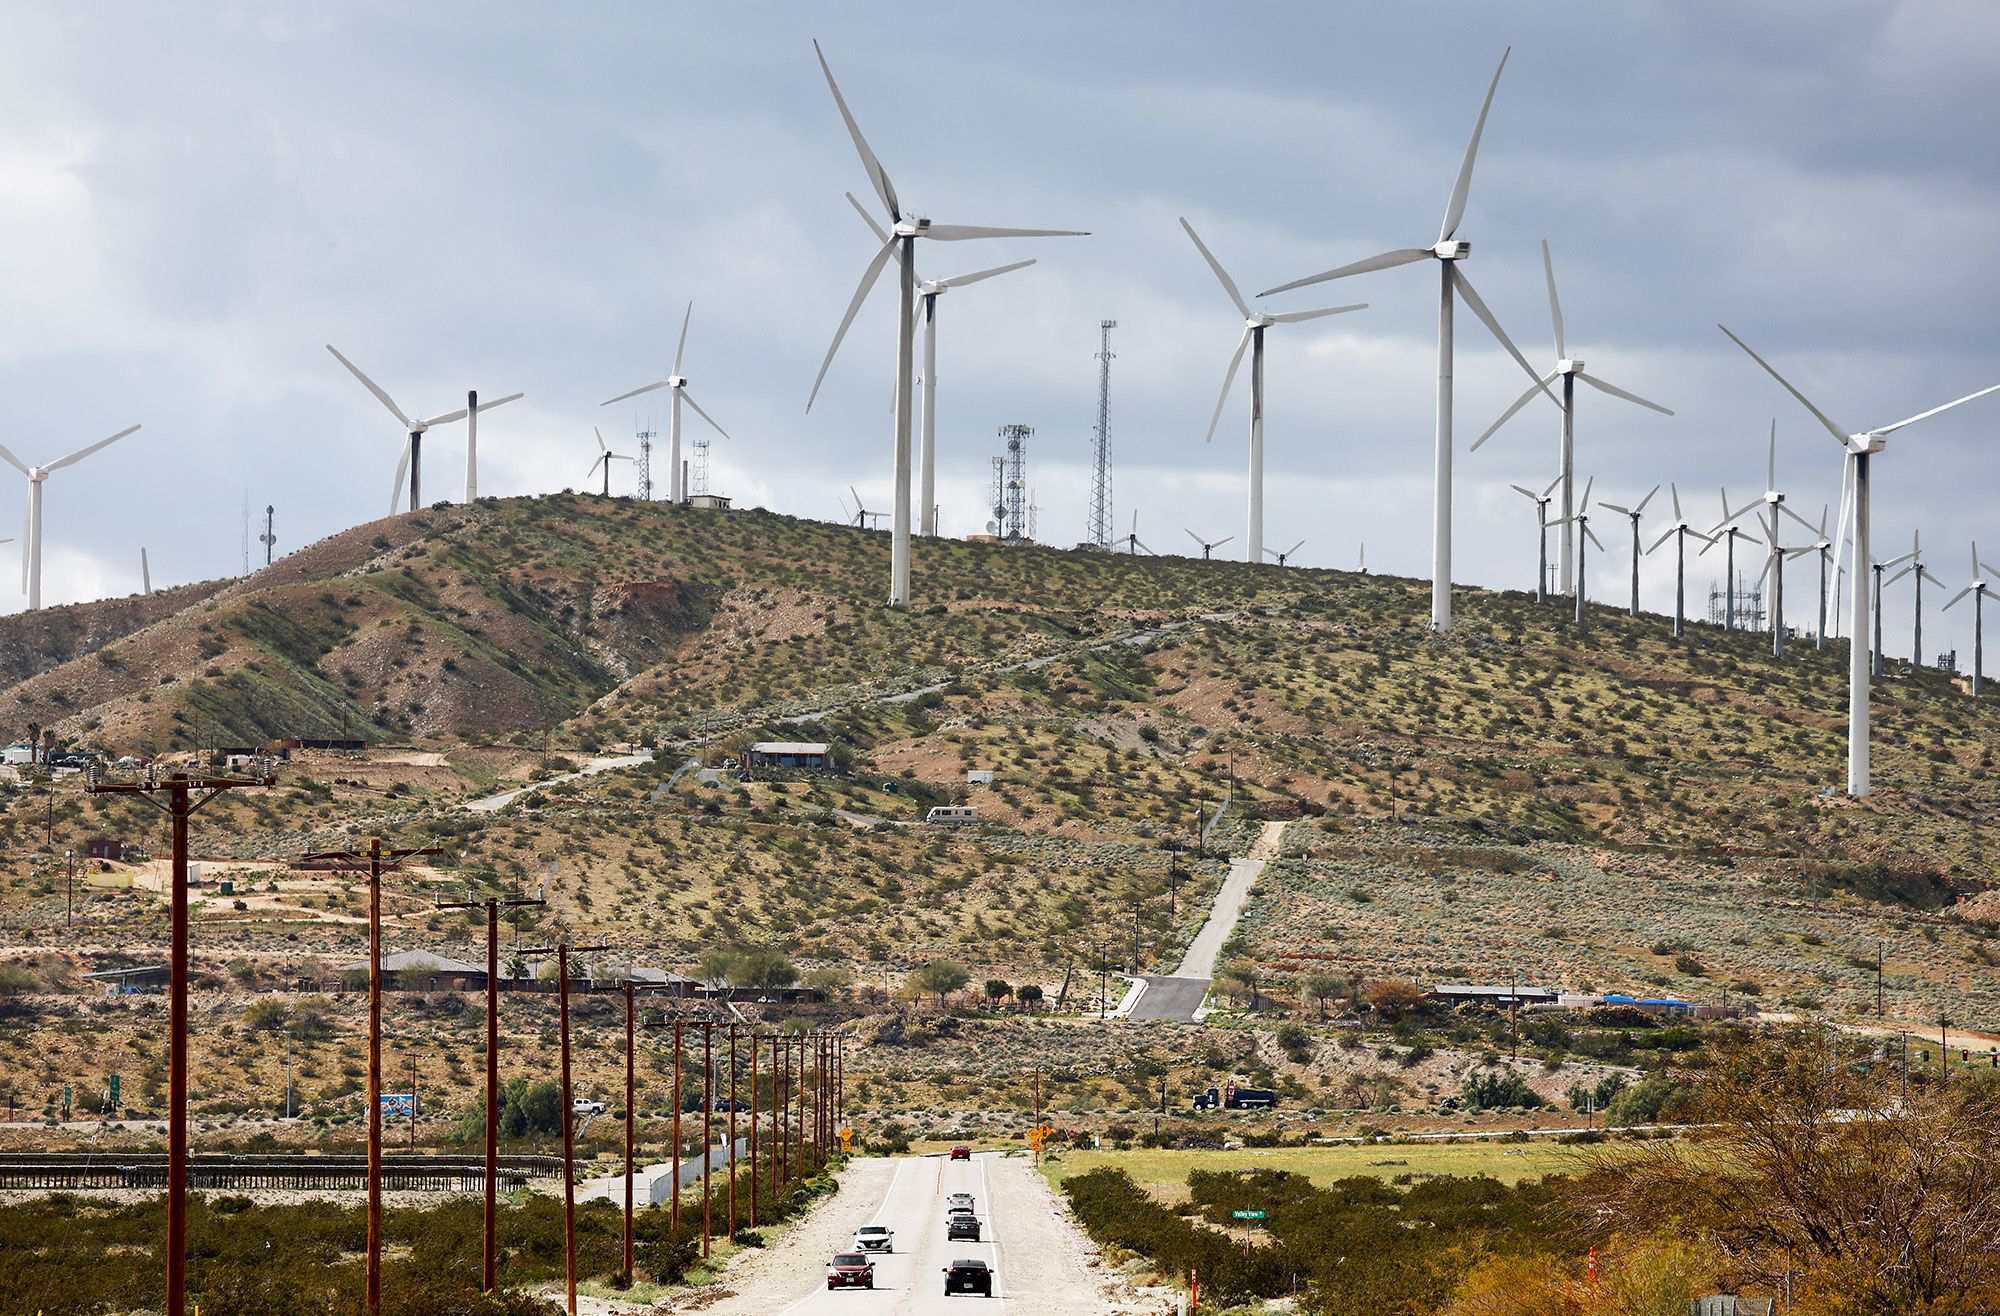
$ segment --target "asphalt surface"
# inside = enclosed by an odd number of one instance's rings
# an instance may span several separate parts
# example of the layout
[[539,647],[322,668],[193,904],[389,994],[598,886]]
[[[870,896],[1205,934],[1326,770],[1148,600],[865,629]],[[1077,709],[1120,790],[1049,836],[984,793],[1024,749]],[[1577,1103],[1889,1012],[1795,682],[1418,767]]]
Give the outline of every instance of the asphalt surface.
[[1146,989],[1126,1017],[1135,1020],[1193,1021],[1205,998],[1210,985],[1209,978],[1145,977]]

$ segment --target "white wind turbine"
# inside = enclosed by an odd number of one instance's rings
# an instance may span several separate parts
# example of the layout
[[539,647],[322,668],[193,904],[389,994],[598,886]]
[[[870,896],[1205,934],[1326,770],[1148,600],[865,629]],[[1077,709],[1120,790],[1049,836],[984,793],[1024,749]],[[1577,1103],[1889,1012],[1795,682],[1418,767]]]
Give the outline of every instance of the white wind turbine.
[[1850,661],[1848,794],[1865,797],[1870,791],[1870,737],[1867,650],[1860,640],[1869,630],[1868,568],[1871,564],[1869,534],[1870,502],[1870,457],[1884,449],[1888,434],[2000,389],[1997,384],[1889,425],[1856,433],[1844,432],[1768,363],[1725,327],[1718,326],[1797,400],[1840,442],[1848,458],[1847,481],[1851,494],[1851,521],[1849,531],[1853,543],[1852,602]]
[[1578,553],[1574,583],[1575,610],[1574,615],[1575,625],[1580,629],[1586,625],[1587,583],[1586,571],[1587,551],[1586,540],[1604,551],[1604,546],[1589,527],[1590,494],[1594,479],[1586,482],[1585,488],[1573,514],[1563,519],[1567,523],[1573,523],[1578,531],[1577,546]]
[[946,241],[1011,237],[1084,236],[1083,232],[937,224],[928,219],[904,214],[888,175],[865,140],[834,79],[816,40],[815,50],[827,82],[869,178],[889,215],[888,237],[866,269],[824,359],[807,404],[808,412],[844,335],[890,258],[898,258],[900,291],[898,316],[894,440],[893,538],[889,606],[907,607],[910,592],[912,413],[916,297],[914,244],[917,237]]
[[1304,540],[1302,539],[1283,551],[1278,551],[1267,548],[1263,550],[1265,554],[1274,558],[1279,567],[1286,566],[1288,558],[1295,553],[1303,544]]
[[1685,539],[1690,535],[1712,545],[1713,539],[1697,530],[1686,520],[1678,497],[1677,486],[1670,482],[1669,487],[1675,522],[1647,549],[1648,554],[1659,549],[1670,537],[1676,541],[1676,581],[1673,635],[1677,638],[1684,636],[1685,622]]
[[1196,543],[1202,548],[1204,561],[1211,559],[1213,550],[1222,546],[1233,540],[1234,536],[1228,536],[1216,541],[1206,541],[1190,529],[1184,528],[1184,532]]
[[1453,387],[1453,323],[1455,298],[1462,298],[1530,378],[1546,393],[1537,373],[1506,334],[1457,265],[1469,257],[1471,243],[1454,238],[1464,214],[1476,153],[1506,58],[1504,54],[1485,99],[1451,193],[1438,240],[1432,246],[1394,250],[1265,291],[1260,297],[1343,277],[1429,259],[1441,262],[1439,314],[1432,582],[1432,627],[1447,631],[1451,625],[1452,445]]
[[41,573],[43,554],[43,485],[52,472],[74,464],[142,428],[134,425],[44,465],[30,466],[1,444],[0,458],[22,473],[29,480],[21,550],[22,566],[22,590],[27,595],[29,612],[41,609]]
[[691,300],[686,310],[672,370],[668,377],[626,392],[600,405],[606,406],[662,388],[671,389],[671,405],[669,411],[669,501],[676,506],[686,501],[686,491],[682,488],[681,435],[681,406],[684,401],[726,440],[731,437],[687,392],[688,381],[681,372],[692,308]]
[[1733,513],[1728,512],[1725,492],[1726,524],[1763,505],[1765,518],[1760,523],[1767,549],[1765,566],[1759,577],[1760,587],[1767,580],[1772,584],[1773,604],[1771,615],[1774,656],[1782,656],[1784,649],[1783,594],[1783,559],[1795,551],[1784,548],[1780,541],[1780,516],[1787,516],[1809,531],[1816,529],[1787,506],[1784,494],[1776,488],[1775,468],[1776,418],[1771,423],[1767,454],[1767,486],[1760,500],[1748,502]]
[[143,593],[149,597],[153,592],[150,580],[150,569],[146,548],[142,546],[141,551],[142,583]]
[[1655,485],[1637,504],[1630,508],[1604,502],[1599,504],[1610,510],[1627,516],[1630,522],[1631,538],[1630,593],[1629,616],[1638,617],[1640,610],[1639,579],[1639,566],[1641,551],[1640,521],[1645,507],[1657,493],[1660,486]]
[[417,511],[421,505],[421,439],[430,428],[464,419],[468,420],[468,457],[467,500],[477,497],[476,452],[476,415],[522,398],[523,394],[517,393],[482,403],[478,401],[476,392],[468,392],[466,407],[431,417],[414,419],[404,413],[387,393],[333,346],[327,343],[326,349],[398,419],[407,435],[392,487],[390,514],[395,514],[406,472],[408,477],[409,511]]
[[1179,221],[1245,321],[1244,329],[1223,381],[1221,393],[1205,439],[1211,443],[1233,382],[1247,349],[1251,356],[1251,401],[1248,461],[1248,511],[1245,559],[1253,563],[1263,560],[1264,463],[1264,334],[1271,325],[1303,322],[1367,308],[1365,303],[1277,314],[1255,312],[1246,304],[1236,284],[1184,217]]
[[[879,520],[888,514],[878,511],[872,511],[865,508],[865,504],[854,487],[850,485],[850,492],[854,498],[854,507],[849,524],[865,530],[879,528]],[[872,517],[876,519],[878,525],[870,526],[867,520]],[[841,503],[844,515],[847,511],[846,501],[842,498]]]
[[[1724,516],[1709,532],[1710,536],[1719,536],[1726,543],[1725,556],[1726,584],[1724,598],[1724,618],[1725,632],[1734,632],[1737,580],[1734,568],[1735,542],[1737,538],[1756,538],[1732,523],[1742,513],[1758,505],[1754,500],[1731,512],[1726,487],[1721,487],[1719,491]],[[1699,551],[1698,556],[1704,556],[1716,542],[1712,538],[1710,544]]]
[[632,461],[633,457],[623,454],[617,454],[608,447],[597,427],[592,427],[600,453],[586,474],[586,482],[602,468],[603,478],[601,497],[610,498],[609,481],[611,462],[619,460]]
[[[1553,381],[1561,378],[1559,465],[1564,519],[1570,517],[1574,487],[1574,439],[1575,383],[1579,379],[1602,392],[1669,416],[1675,414],[1669,409],[1649,401],[1585,372],[1583,360],[1569,358],[1565,343],[1565,322],[1561,312],[1548,241],[1544,238],[1542,246],[1557,358],[1554,370],[1537,381],[1470,446],[1474,452]],[[1557,593],[1567,593],[1572,587],[1572,566],[1575,547],[1573,532],[1566,523],[1560,544]]]
[[1559,474],[1540,494],[1519,484],[1510,485],[1514,490],[1534,502],[1537,512],[1538,536],[1538,572],[1535,599],[1539,603],[1545,600],[1548,577],[1548,509],[1555,489],[1563,480]]
[[[923,370],[918,380],[922,391],[922,410],[919,443],[920,484],[919,533],[927,538],[936,534],[935,460],[936,456],[936,298],[953,288],[963,287],[1036,264],[1032,258],[968,274],[937,280],[916,279],[917,294],[921,299],[919,312],[925,331]],[[888,243],[890,236],[850,191],[846,197],[880,243]]]
[[1907,564],[1893,576],[1887,578],[1884,584],[1893,584],[1907,575],[1914,575],[1915,593],[1913,603],[1913,636],[1912,665],[1914,670],[1920,670],[1923,666],[1922,629],[1923,586],[1926,579],[1943,589],[1943,583],[1923,564],[1919,530],[1913,532],[1913,549],[1905,560]]
[[1986,581],[1982,572],[2000,576],[2000,572],[1980,561],[1975,541],[1971,549],[1972,582],[1952,597],[1943,607],[1948,610],[1968,594],[1974,597],[1974,644],[1971,677],[1971,694],[1976,698],[1982,693],[1983,677],[1983,602],[1986,592],[1994,587]]
[[1815,553],[1819,559],[1818,613],[1815,649],[1823,649],[1827,635],[1829,571],[1833,542],[1828,534],[1829,508],[1823,504],[1822,517],[1815,533],[1816,539],[1810,544],[1786,550],[1788,560]]
[[1138,539],[1136,532],[1136,525],[1138,513],[1136,508],[1133,512],[1130,532],[1126,538],[1126,550],[1129,555],[1136,555],[1139,551],[1143,551],[1150,555],[1157,555],[1151,548]]

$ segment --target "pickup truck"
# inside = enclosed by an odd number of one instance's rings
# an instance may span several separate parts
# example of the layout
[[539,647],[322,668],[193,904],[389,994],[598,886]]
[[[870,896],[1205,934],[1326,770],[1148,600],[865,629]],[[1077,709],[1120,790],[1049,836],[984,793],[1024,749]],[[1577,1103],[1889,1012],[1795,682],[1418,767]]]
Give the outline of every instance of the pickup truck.
[[865,1252],[894,1253],[893,1231],[881,1225],[864,1225],[855,1231],[852,1245],[855,1251]]
[[572,1100],[571,1107],[572,1117],[589,1116],[597,1116],[605,1114],[607,1108],[603,1102],[579,1097]]

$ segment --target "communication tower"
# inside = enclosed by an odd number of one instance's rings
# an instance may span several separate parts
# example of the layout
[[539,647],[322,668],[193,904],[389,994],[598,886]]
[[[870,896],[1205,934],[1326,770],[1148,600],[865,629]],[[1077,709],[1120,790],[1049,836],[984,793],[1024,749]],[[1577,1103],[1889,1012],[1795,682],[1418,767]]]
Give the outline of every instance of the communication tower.
[[1031,540],[1032,533],[1028,524],[1027,504],[1028,500],[1025,478],[1025,441],[1034,431],[1021,423],[1000,426],[998,433],[1005,442],[1005,451],[992,459],[993,471],[991,504],[995,535],[1003,542],[1017,543]]
[[1088,525],[1088,542],[1101,549],[1110,549],[1113,533],[1113,510],[1109,418],[1109,387],[1110,363],[1114,355],[1109,348],[1109,334],[1118,322],[1107,319],[1100,322],[1101,346],[1096,358],[1100,366],[1100,384],[1098,414],[1094,440],[1094,463]]
[[705,495],[709,493],[709,472],[710,440],[704,436],[693,439],[692,474],[689,489],[690,496],[697,495]]
[[641,500],[653,500],[653,485],[650,468],[652,442],[658,432],[652,427],[653,423],[649,417],[644,428],[637,429],[636,434],[639,444],[639,453],[637,462],[638,496]]

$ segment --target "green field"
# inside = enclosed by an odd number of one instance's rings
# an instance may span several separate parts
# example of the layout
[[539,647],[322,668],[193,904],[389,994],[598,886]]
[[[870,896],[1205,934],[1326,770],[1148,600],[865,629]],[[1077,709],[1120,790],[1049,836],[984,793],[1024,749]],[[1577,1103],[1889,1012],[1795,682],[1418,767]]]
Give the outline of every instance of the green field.
[[1228,1150],[1191,1150],[1071,1151],[1044,1157],[1043,1172],[1058,1186],[1068,1177],[1101,1168],[1117,1168],[1154,1194],[1175,1199],[1184,1198],[1190,1171],[1276,1170],[1305,1175],[1318,1187],[1355,1175],[1391,1179],[1404,1175],[1457,1176],[1486,1175],[1508,1183],[1581,1169],[1585,1155],[1600,1155],[1623,1144],[1612,1143],[1580,1148],[1545,1142],[1518,1143],[1467,1141],[1452,1143],[1342,1145]]

